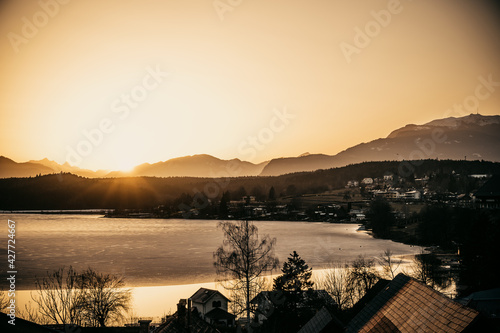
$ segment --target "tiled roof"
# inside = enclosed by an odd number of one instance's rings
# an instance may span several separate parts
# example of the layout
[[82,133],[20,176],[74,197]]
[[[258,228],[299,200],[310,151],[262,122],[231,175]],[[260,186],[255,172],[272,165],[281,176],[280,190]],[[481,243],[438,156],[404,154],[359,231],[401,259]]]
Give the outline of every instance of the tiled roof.
[[165,323],[161,324],[153,333],[214,333],[220,333],[219,331],[200,318],[196,316],[191,316],[191,322],[189,331],[182,319],[179,319],[177,312],[173,315],[167,319]]
[[212,319],[219,320],[224,319],[229,320],[233,320],[237,317],[236,316],[220,308],[215,308],[205,314],[205,317]]
[[476,197],[499,197],[500,195],[500,175],[494,175],[491,179],[486,182],[481,188],[479,188],[475,194]]
[[[284,302],[287,296],[291,294],[295,294],[294,292],[290,292],[280,291],[272,290],[274,291],[262,291],[249,302],[252,304],[260,304],[261,302],[268,301],[273,303],[276,302]],[[317,299],[323,300],[327,304],[334,306],[335,302],[329,294],[324,290],[306,290],[308,291],[303,291],[299,294],[304,302],[311,301]]]
[[214,296],[218,294],[224,298],[229,301],[223,294],[216,290],[209,289],[203,288],[201,288],[196,292],[191,297],[192,302],[200,303],[204,304],[205,303]]
[[396,278],[387,285],[349,324],[346,332],[462,332],[471,324],[478,315],[477,311],[466,307],[456,302],[427,286],[400,273]]
[[334,319],[324,306],[320,311],[317,312],[313,318],[306,323],[298,332],[299,333],[313,333],[320,332]]
[[8,321],[12,319],[6,314],[1,312],[0,313],[0,332],[25,333],[58,333],[62,331],[60,331],[48,328],[26,320],[19,318],[15,318],[14,325],[9,324]]
[[479,311],[482,314],[488,316],[492,318],[500,318],[500,288],[493,289],[485,290],[473,293],[466,297],[457,301],[464,305]]

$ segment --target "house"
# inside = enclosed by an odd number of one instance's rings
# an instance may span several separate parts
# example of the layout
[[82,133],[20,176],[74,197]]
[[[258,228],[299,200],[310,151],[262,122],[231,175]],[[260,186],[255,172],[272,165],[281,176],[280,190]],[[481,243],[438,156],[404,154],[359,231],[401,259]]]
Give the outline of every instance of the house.
[[404,193],[404,198],[407,200],[420,200],[421,198],[421,194],[420,192],[416,190],[411,190],[413,191],[408,191]]
[[393,174],[389,173],[390,174],[385,174],[384,177],[384,182],[392,181],[393,179]]
[[342,322],[336,318],[333,314],[324,307],[316,313],[297,333],[332,333],[343,332],[344,328]]
[[392,200],[398,199],[400,198],[400,194],[399,191],[395,190],[388,190],[386,193],[386,198]]
[[77,333],[150,333],[150,326],[151,320],[139,320],[138,325],[127,327],[83,327],[76,325],[64,324],[41,325],[19,318],[15,318],[15,326],[7,322],[12,319],[6,314],[0,312],[0,332],[23,333],[66,333],[70,332]]
[[6,313],[0,312],[0,332],[25,333],[59,333],[64,331],[57,330],[39,325],[35,323],[19,318],[15,318],[14,322],[12,322],[16,324],[14,326],[8,322],[13,319],[9,317]]
[[414,180],[416,184],[420,186],[420,187],[424,187],[428,182],[429,181],[429,177],[427,175],[421,178],[417,178]]
[[228,304],[230,300],[217,290],[201,288],[191,296],[190,300],[192,303],[192,308],[196,310],[199,315],[207,322],[216,325],[222,325],[231,327],[235,325],[235,316],[228,312]]
[[346,188],[358,187],[359,186],[359,182],[355,180],[351,180],[347,182]]
[[455,332],[474,331],[477,327],[479,312],[454,301],[424,284],[403,274],[399,274],[390,282],[381,288],[354,317],[347,326],[346,332]]
[[362,184],[367,185],[372,185],[374,181],[373,180],[372,178],[364,178],[361,182]]
[[462,304],[478,311],[483,315],[489,318],[496,320],[497,322],[500,321],[500,288],[491,289],[475,292],[469,295],[458,300],[457,301]]
[[496,175],[491,178],[481,187],[477,191],[474,195],[476,205],[481,208],[500,208],[500,175]]
[[351,222],[361,221],[365,220],[366,217],[362,210],[356,209],[351,209],[351,210],[349,213],[351,217]]
[[249,302],[256,307],[255,316],[254,320],[259,324],[263,324],[267,320],[276,312],[276,310],[291,300],[299,301],[298,308],[303,312],[310,312],[307,310],[312,310],[310,307],[319,306],[318,311],[323,307],[321,306],[335,307],[335,302],[329,294],[324,290],[311,290],[303,291],[299,294],[273,290],[275,291],[262,291]]
[[382,197],[389,200],[393,200],[398,199],[400,198],[400,194],[399,191],[395,190],[389,190],[385,191],[377,190],[372,192],[375,197]]
[[166,318],[165,322],[156,328],[152,333],[221,333],[218,329],[205,321],[197,313],[197,308],[192,308],[190,305],[190,300],[181,299],[177,305],[177,311],[172,315]]

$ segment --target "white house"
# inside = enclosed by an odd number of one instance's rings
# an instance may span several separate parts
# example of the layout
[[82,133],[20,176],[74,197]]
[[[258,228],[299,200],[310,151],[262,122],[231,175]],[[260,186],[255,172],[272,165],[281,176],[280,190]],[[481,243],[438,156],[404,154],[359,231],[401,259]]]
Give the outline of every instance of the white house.
[[373,184],[373,179],[371,178],[364,178],[361,182],[362,184],[369,185]]
[[404,197],[405,199],[412,200],[420,200],[421,198],[421,194],[420,192],[416,190],[411,190],[413,191],[409,191],[405,192]]
[[210,324],[218,325],[233,326],[235,317],[233,314],[228,313],[228,304],[230,300],[218,291],[204,288],[200,288],[196,293],[192,295],[190,299],[192,308],[195,308],[202,318]]
[[347,182],[347,186],[345,187],[357,187],[359,186],[359,182],[355,180],[351,180]]

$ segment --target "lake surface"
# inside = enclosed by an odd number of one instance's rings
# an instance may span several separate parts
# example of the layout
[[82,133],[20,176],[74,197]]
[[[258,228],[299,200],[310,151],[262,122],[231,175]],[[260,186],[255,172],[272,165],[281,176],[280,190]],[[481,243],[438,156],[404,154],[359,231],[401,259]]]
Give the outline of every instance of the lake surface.
[[[188,298],[203,283],[207,286],[213,286],[215,271],[213,267],[213,252],[222,244],[223,234],[218,225],[219,221],[206,220],[154,219],[110,219],[97,215],[0,214],[3,226],[0,233],[0,251],[5,259],[0,274],[0,286],[5,290],[7,286],[7,219],[16,220],[16,248],[17,290],[28,290],[33,288],[36,276],[43,276],[46,272],[71,265],[78,270],[90,267],[100,272],[123,275],[129,287],[134,287],[134,305],[139,315],[147,315],[143,311],[153,303],[147,295],[168,299],[169,305],[161,309],[155,308],[157,313],[149,316],[157,316],[172,310],[179,298]],[[420,252],[420,248],[385,240],[375,239],[365,232],[356,231],[359,225],[303,222],[255,221],[260,236],[267,234],[277,238],[275,253],[282,263],[294,249],[314,269],[324,268],[330,262],[340,260],[352,261],[360,255],[375,257],[387,249],[391,249],[395,255],[415,254]],[[188,294],[177,297],[178,292],[183,290]]]

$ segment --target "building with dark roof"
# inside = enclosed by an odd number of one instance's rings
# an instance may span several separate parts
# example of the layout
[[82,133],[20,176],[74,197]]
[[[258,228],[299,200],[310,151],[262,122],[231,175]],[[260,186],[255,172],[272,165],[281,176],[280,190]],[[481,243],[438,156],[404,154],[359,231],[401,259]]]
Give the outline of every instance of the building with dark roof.
[[474,309],[480,312],[480,314],[486,323],[488,324],[492,331],[500,332],[500,288],[491,289],[475,292],[467,296],[457,300],[460,303],[466,306]]
[[156,333],[220,333],[220,331],[216,328],[208,323],[198,315],[196,308],[191,308],[188,300],[181,299],[177,305],[177,312],[166,318],[165,322],[156,328],[153,332]]
[[302,328],[304,333],[337,332],[342,332],[344,325],[335,317],[336,303],[328,293],[324,290],[316,290],[311,289],[297,292],[285,291],[262,291],[257,296],[252,299],[251,303],[255,309],[252,324],[259,328],[259,332],[296,332]]
[[236,316],[228,312],[228,305],[230,300],[219,291],[205,288],[201,288],[193,294],[190,298],[193,307],[201,317],[211,324],[219,326],[222,325],[232,327],[235,325],[235,320]]
[[475,203],[479,208],[500,208],[500,175],[495,175],[490,179],[481,187],[478,189],[474,195]]
[[53,329],[19,318],[15,318],[14,325],[10,324],[9,322],[11,319],[7,314],[0,312],[0,332],[25,333],[59,333],[64,332],[57,330]]
[[297,333],[340,333],[344,331],[344,325],[329,311],[324,307],[316,313]]
[[192,306],[197,309],[199,313],[203,315],[203,316],[214,309],[219,308],[227,311],[228,307],[229,299],[217,290],[208,289],[204,288],[201,288],[193,294],[190,298],[192,303]]
[[478,316],[479,312],[452,300],[428,286],[402,274],[399,274],[365,305],[363,309],[351,320],[347,327],[346,332],[461,332],[473,330]]
[[19,318],[15,318],[15,325],[8,324],[9,317],[4,313],[0,313],[0,332],[19,333],[150,333],[150,324],[151,320],[139,320],[138,326],[124,327],[83,327],[76,325],[66,324],[41,325]]

